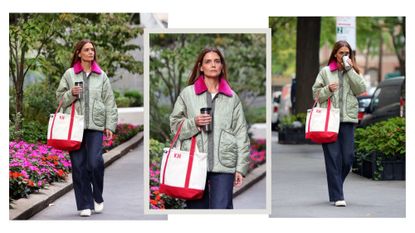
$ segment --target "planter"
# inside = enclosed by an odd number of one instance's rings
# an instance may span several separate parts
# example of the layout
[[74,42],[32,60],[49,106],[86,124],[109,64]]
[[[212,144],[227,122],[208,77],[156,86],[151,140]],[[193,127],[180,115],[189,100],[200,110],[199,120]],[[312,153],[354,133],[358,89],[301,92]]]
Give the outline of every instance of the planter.
[[278,135],[278,143],[281,144],[314,144],[313,142],[307,139],[305,139],[305,131],[304,127],[298,128],[297,128],[284,127],[279,130]]
[[[362,176],[376,180],[376,179],[381,180],[405,180],[406,163],[405,159],[397,158],[385,158],[377,162],[376,161],[377,157],[382,155],[378,153],[374,152],[362,159],[362,162],[360,170]],[[379,176],[376,176],[376,171],[379,171]],[[378,170],[378,169],[383,167],[383,169]]]

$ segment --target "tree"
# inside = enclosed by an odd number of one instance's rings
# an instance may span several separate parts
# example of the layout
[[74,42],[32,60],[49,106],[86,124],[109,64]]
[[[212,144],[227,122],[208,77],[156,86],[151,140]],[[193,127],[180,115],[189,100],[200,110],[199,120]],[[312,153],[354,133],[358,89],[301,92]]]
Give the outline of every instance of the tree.
[[285,76],[291,76],[295,73],[295,69],[296,41],[296,33],[297,17],[269,17],[269,24],[272,31],[272,74],[275,74]]
[[[10,13],[9,44],[10,58],[9,62],[10,72],[15,94],[15,112],[24,115],[23,102],[24,93],[23,84],[29,72],[34,71],[38,71],[45,75],[50,90],[55,90],[62,74],[70,65],[73,47],[77,41],[87,38],[95,42],[97,46],[97,52],[100,65],[106,72],[110,78],[115,75],[115,71],[121,68],[127,69],[131,73],[142,73],[142,63],[133,57],[131,52],[140,47],[131,40],[137,38],[142,31],[142,29],[129,23],[131,18],[130,14],[73,14],[69,13],[51,14],[23,13]],[[16,130],[21,128],[20,122],[16,122]]]
[[294,109],[295,113],[303,113],[307,111],[307,109],[311,107],[313,103],[311,88],[319,71],[320,27],[321,29],[321,17],[299,17],[297,20],[297,43],[296,66],[296,77],[297,81],[296,96],[296,101],[294,105]]
[[[23,88],[24,80],[29,70],[36,69],[36,64],[38,59],[47,44],[57,33],[58,29],[58,25],[56,21],[52,19],[51,15],[42,15],[42,17],[34,17],[30,14],[19,13],[19,14],[10,14],[9,45],[9,56],[10,54],[9,62],[10,74],[12,79],[16,97],[15,104],[16,113],[19,113],[23,115],[23,95],[24,93]],[[17,121],[16,129],[17,131],[21,129],[21,122]]]
[[385,26],[387,30],[387,31],[392,39],[393,46],[400,65],[399,70],[401,74],[401,75],[405,76],[406,74],[406,61],[405,57],[406,43],[406,17],[386,17],[384,23],[385,21]]

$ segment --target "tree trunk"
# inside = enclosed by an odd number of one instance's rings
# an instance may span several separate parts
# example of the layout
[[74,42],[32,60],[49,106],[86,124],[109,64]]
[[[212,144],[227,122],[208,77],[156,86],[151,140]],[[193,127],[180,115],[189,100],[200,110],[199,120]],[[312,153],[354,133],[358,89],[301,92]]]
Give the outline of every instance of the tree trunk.
[[381,30],[380,37],[379,48],[379,52],[378,69],[378,82],[379,84],[382,80],[382,69],[383,53],[383,35]]
[[367,49],[365,55],[365,61],[364,70],[364,74],[367,74],[368,72],[369,57],[371,45],[372,40],[369,38],[367,42],[366,49]]
[[312,90],[312,86],[314,83],[319,71],[319,59],[320,39],[321,17],[299,17],[297,21],[296,64],[296,97],[296,101],[293,105],[294,111],[297,113],[304,113],[313,105]]

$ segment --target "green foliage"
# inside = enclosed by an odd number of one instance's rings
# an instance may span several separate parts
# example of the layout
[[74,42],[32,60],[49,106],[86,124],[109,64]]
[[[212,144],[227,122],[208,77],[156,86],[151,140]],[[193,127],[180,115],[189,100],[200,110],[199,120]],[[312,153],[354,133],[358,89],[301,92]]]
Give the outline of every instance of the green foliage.
[[171,106],[163,105],[157,105],[157,103],[154,98],[150,97],[150,132],[150,137],[158,140],[162,142],[166,142],[167,141],[171,138],[171,134],[169,117],[172,111],[172,107]]
[[297,121],[298,122],[299,122],[303,125],[305,125],[306,119],[306,113],[297,113],[299,114],[295,114],[291,115],[292,114],[287,115],[282,118],[279,126],[280,128],[285,127],[292,127],[292,124]]
[[141,93],[140,92],[131,90],[132,91],[126,91],[124,94],[125,97],[129,98],[131,102],[130,106],[132,107],[136,107],[143,106],[143,97]]
[[296,51],[297,17],[269,17],[269,24],[272,31],[272,74],[283,76],[291,76],[295,73],[296,57]]
[[22,121],[22,127],[20,130],[16,130],[16,128],[15,123],[14,123],[10,122],[9,129],[9,141],[18,141],[22,140],[29,143],[37,143],[39,142],[43,144],[46,144],[47,140],[47,131],[48,125],[46,124],[40,123],[36,121],[29,121],[19,118],[19,116],[14,119],[15,122],[18,121]]
[[355,136],[356,151],[360,155],[364,155],[369,154],[372,152],[377,152],[382,154],[384,158],[393,158],[397,156],[404,159],[406,153],[405,142],[406,144],[405,123],[405,118],[395,117],[396,118],[391,118],[385,121],[382,121],[372,125],[365,128],[360,128],[356,129]]
[[56,101],[55,92],[52,86],[48,82],[43,81],[43,82],[33,84],[29,86],[25,89],[24,96],[25,101],[24,102],[24,116],[27,121],[33,121],[37,122],[41,124],[47,125],[49,118],[49,114],[54,113],[59,103]]
[[257,123],[265,123],[266,121],[266,107],[261,107],[257,108],[247,108],[246,107],[247,111],[245,111],[245,115],[247,123],[251,125]]
[[170,146],[166,143],[167,144],[162,143],[155,139],[151,138],[150,139],[150,149],[149,151],[150,161],[153,162],[160,164],[161,164],[161,161],[163,152],[163,148],[167,146],[167,147]]
[[[104,14],[88,13],[11,13],[9,17],[9,48],[10,54],[9,65],[10,69],[9,73],[12,80],[15,95],[12,103],[17,106],[10,110],[22,112],[27,119],[43,121],[42,114],[50,114],[49,107],[55,103],[51,99],[65,70],[69,68],[75,44],[82,39],[90,39],[96,43],[98,61],[101,67],[110,77],[114,76],[117,69],[123,68],[132,73],[143,73],[142,62],[136,60],[131,52],[140,48],[135,40],[142,32],[142,28],[130,24],[131,14],[109,13]],[[50,93],[44,93],[38,98],[34,95],[17,98],[23,94],[23,84],[27,75],[30,71],[36,71],[46,75],[44,87],[38,90],[33,88],[32,93],[40,93],[43,89]],[[34,98],[27,102],[22,102],[28,98]],[[45,106],[40,105],[43,101]]]

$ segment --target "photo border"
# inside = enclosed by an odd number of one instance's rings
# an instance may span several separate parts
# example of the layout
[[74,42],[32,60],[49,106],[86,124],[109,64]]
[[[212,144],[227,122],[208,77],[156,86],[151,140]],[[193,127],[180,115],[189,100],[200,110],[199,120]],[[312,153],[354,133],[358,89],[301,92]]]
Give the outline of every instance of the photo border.
[[263,33],[266,37],[266,103],[266,125],[271,126],[271,98],[267,98],[271,96],[271,28],[253,29],[188,29],[144,29],[144,57],[143,61],[144,69],[144,136],[144,167],[143,171],[144,187],[144,214],[151,215],[180,214],[267,214],[271,214],[271,197],[272,183],[271,179],[272,175],[271,166],[271,127],[266,128],[266,184],[266,209],[248,209],[216,210],[209,209],[207,210],[176,210],[172,209],[158,210],[150,209],[149,202],[150,201],[149,194],[149,139],[150,134],[149,123],[149,110],[149,94],[150,86],[149,71],[150,35],[159,33],[168,34],[245,34],[251,34],[255,33],[259,34]]

